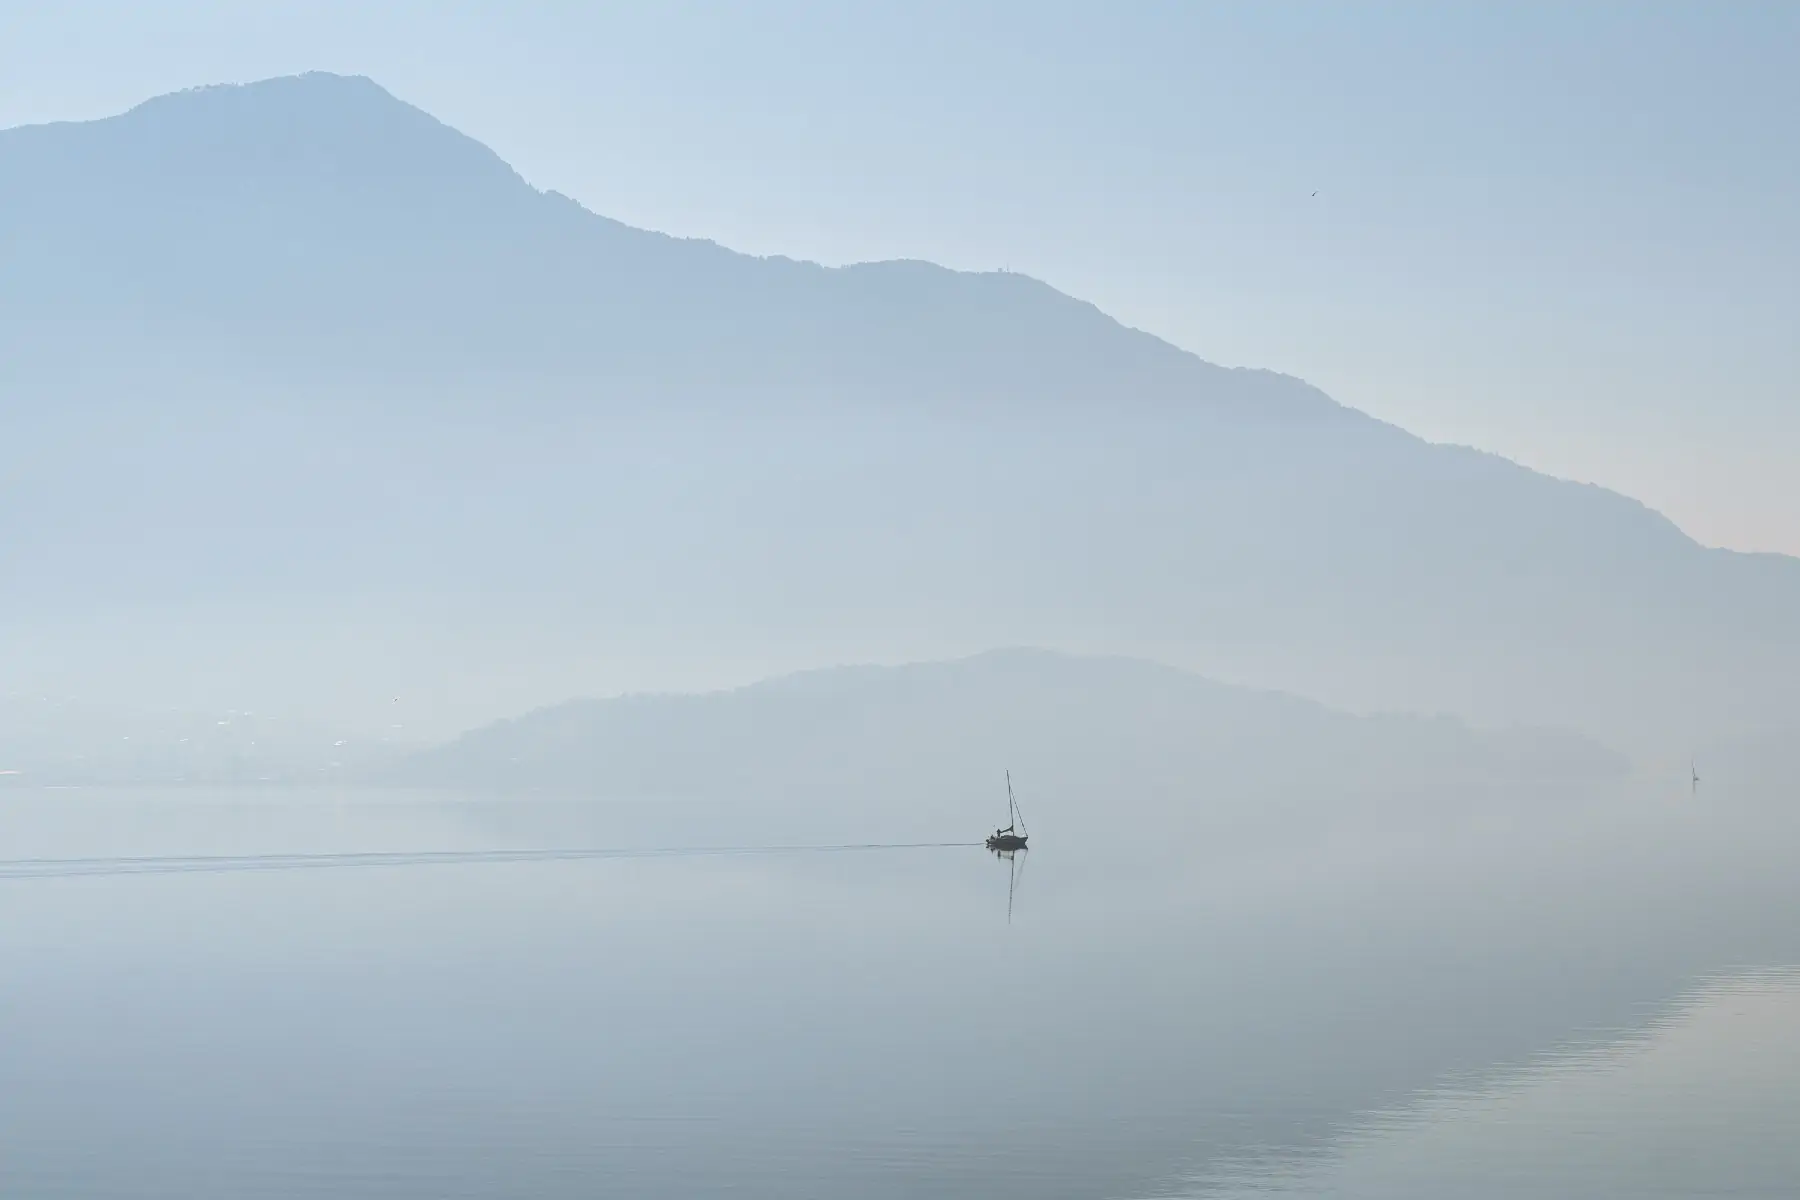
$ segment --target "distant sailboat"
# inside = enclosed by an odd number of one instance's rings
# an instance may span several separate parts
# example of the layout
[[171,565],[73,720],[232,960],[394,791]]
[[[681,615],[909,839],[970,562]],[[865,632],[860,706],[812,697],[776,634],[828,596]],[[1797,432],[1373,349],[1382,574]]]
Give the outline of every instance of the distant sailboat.
[[1027,849],[1028,836],[1012,790],[1009,770],[1006,775],[1009,818],[1009,825],[997,830],[986,839],[986,847],[996,852],[1010,852]]
[[1697,793],[1697,788],[1700,778],[1697,773],[1697,767],[1692,759],[1690,763],[1691,783],[1691,792]]

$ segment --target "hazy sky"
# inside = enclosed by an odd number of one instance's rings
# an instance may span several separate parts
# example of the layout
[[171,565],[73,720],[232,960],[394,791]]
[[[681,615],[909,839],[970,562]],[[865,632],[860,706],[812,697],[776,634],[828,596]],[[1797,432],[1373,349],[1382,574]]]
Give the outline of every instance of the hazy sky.
[[107,115],[164,90],[315,69],[364,74],[492,146],[531,180],[632,224],[826,262],[902,256],[1030,273],[1215,361],[1292,371],[1356,406],[1434,439],[1476,444],[1559,475],[1603,483],[1645,500],[1712,545],[1800,550],[1800,4],[1275,4],[979,2],[477,3],[466,0],[64,0],[56,5],[0,0],[0,125]]

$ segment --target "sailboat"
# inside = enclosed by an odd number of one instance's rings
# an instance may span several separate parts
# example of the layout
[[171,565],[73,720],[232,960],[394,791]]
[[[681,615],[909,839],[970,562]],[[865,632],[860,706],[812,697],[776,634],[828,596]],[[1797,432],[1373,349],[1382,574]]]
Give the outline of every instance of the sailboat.
[[1012,852],[1026,849],[1028,838],[1013,792],[1009,770],[1006,775],[1009,816],[1009,825],[997,830],[986,839],[986,848],[996,852]]

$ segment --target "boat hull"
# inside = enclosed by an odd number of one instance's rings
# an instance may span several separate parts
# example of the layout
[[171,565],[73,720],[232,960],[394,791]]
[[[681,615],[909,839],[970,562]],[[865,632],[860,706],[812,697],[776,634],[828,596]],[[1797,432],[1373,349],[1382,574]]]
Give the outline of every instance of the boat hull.
[[986,847],[991,850],[998,851],[1013,851],[1026,849],[1028,841],[1027,837],[1018,835],[995,835],[986,838]]

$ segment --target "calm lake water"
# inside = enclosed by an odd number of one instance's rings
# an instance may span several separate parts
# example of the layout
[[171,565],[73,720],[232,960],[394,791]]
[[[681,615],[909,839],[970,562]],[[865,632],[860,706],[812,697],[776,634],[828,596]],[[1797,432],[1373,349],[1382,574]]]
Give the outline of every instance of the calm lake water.
[[[1499,1197],[1792,1196],[1800,1185],[1800,900],[1800,822],[1773,798],[1629,795],[1412,832],[1141,848],[1039,819],[1008,924],[1008,866],[971,847],[297,868],[289,861],[153,874],[58,873],[0,881],[0,1195],[46,1197],[1037,1197]],[[25,860],[847,843],[873,836],[850,818],[775,818],[740,807],[493,801],[404,793],[29,791],[0,792],[0,877]]]

